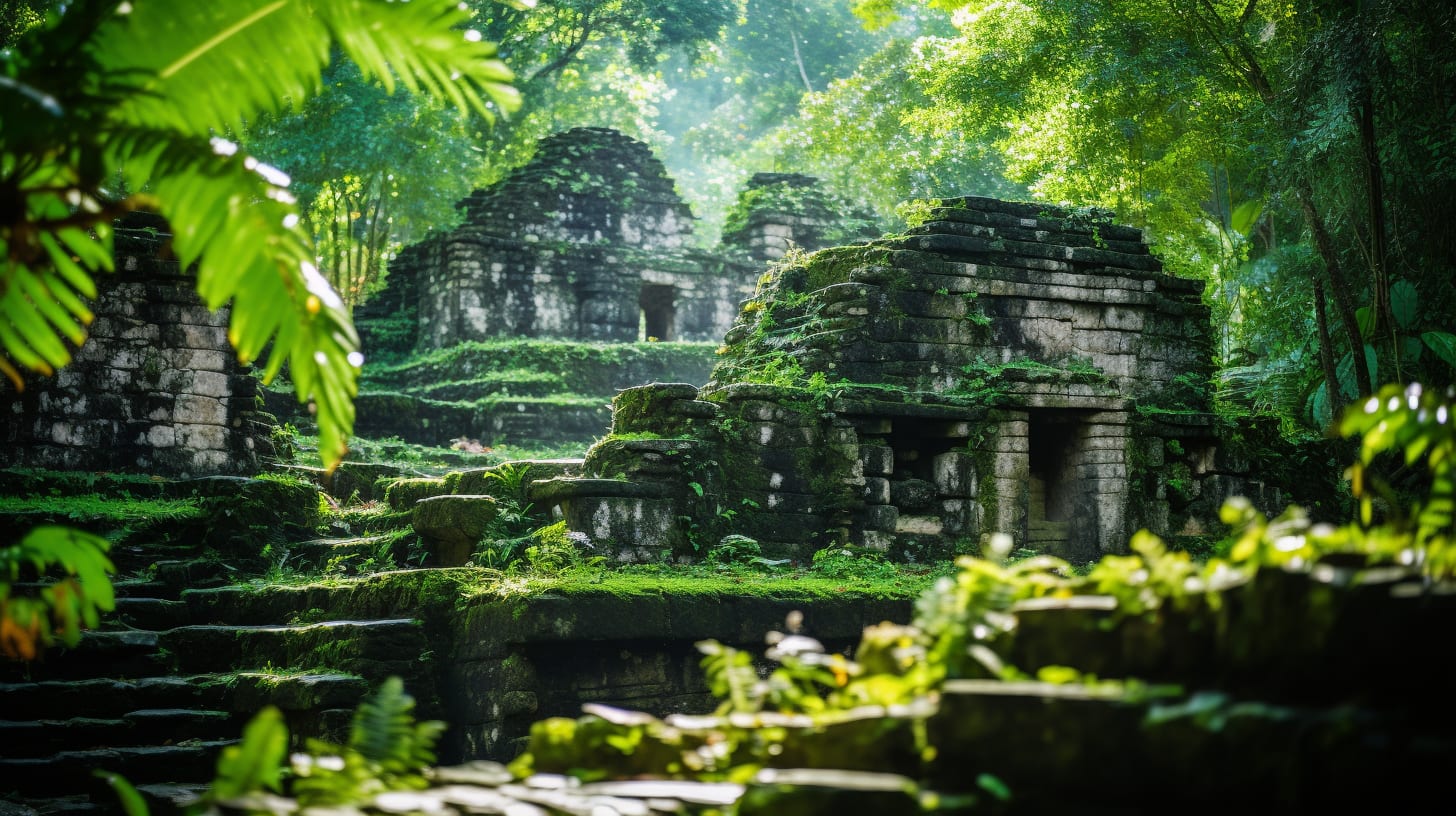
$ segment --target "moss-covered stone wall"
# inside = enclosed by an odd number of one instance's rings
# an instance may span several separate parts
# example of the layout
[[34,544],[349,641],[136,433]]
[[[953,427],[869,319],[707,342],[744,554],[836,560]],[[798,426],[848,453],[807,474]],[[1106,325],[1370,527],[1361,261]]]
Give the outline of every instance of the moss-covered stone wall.
[[[788,259],[763,281],[726,336],[712,379],[698,392],[673,393],[676,403],[636,395],[619,397],[615,433],[587,455],[586,476],[644,483],[701,542],[729,533],[747,534],[786,556],[803,558],[827,544],[857,544],[912,560],[975,550],[1000,532],[1018,545],[1084,562],[1124,548],[1135,523],[1165,535],[1204,535],[1222,498],[1248,489],[1247,468],[1220,457],[1205,386],[1211,370],[1207,308],[1201,303],[1201,282],[1166,275],[1135,229],[1112,224],[1106,214],[968,197],[939,202],[924,223],[904,235]],[[636,452],[629,437],[652,433],[689,442],[697,468],[692,473],[651,471],[622,463]],[[568,519],[592,535],[587,517],[610,512],[625,490],[555,484],[550,496],[571,498]],[[618,552],[682,547],[684,537],[643,527],[609,530]],[[709,405],[696,425],[686,427],[674,413],[684,404]],[[1277,504],[1279,492],[1254,486],[1254,497]],[[654,421],[641,415],[648,404],[661,404]],[[1144,478],[1166,464],[1177,473]],[[1155,459],[1158,452],[1174,451],[1176,462]]]
[[172,255],[166,223],[158,217],[136,214],[114,233],[116,275],[101,276],[86,343],[76,350],[73,361],[50,377],[34,377],[22,393],[7,381],[0,382],[0,410],[4,413],[0,466],[153,473],[173,476],[253,473],[272,448],[268,440],[273,418],[259,411],[257,379],[239,363],[227,339],[228,308],[211,311],[197,298],[192,281]]

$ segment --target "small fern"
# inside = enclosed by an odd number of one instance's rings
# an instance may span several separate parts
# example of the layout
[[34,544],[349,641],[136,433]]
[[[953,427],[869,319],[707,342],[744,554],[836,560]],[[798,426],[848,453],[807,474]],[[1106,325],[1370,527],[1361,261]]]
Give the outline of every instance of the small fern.
[[414,722],[413,711],[417,702],[405,692],[402,680],[395,675],[386,680],[373,697],[362,702],[354,713],[349,748],[364,758],[396,773],[412,773],[429,766],[435,761],[434,746],[444,728],[444,723],[437,721]]
[[446,725],[439,721],[416,722],[413,715],[416,700],[405,692],[401,678],[392,676],[370,697],[361,702],[355,711],[347,747],[309,739],[306,753],[293,755],[294,792],[301,806],[355,804],[383,791],[425,787],[422,770],[435,763],[434,747]]

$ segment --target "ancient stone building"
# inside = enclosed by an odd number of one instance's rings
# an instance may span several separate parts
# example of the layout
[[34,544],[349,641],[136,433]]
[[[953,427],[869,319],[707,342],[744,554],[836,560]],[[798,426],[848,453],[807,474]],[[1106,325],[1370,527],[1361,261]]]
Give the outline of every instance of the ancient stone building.
[[257,473],[260,455],[271,454],[269,417],[256,411],[257,379],[239,364],[226,336],[229,310],[210,311],[198,300],[192,280],[170,253],[165,221],[135,213],[115,233],[116,274],[100,276],[88,340],[77,350],[72,363],[48,378],[31,378],[20,394],[8,382],[0,387],[0,406],[5,411],[0,466],[133,472],[188,476]]
[[722,245],[725,252],[744,255],[758,264],[783,258],[792,247],[810,251],[834,245],[858,243],[879,237],[869,214],[856,211],[849,203],[825,191],[814,177],[801,174],[777,173],[758,173],[751,177],[727,216],[723,232]]
[[533,499],[558,506],[571,526],[628,558],[703,550],[728,531],[752,536],[767,550],[802,557],[826,543],[853,543],[912,558],[972,549],[1000,531],[1020,545],[1082,561],[1126,548],[1129,534],[1143,525],[1163,534],[1200,534],[1227,494],[1250,489],[1238,467],[1217,454],[1204,387],[1210,368],[1208,314],[1200,299],[1201,282],[1166,275],[1137,230],[1112,224],[1106,215],[969,197],[947,200],[906,236],[832,249],[781,267],[743,310],[727,337],[723,357],[707,386],[651,385],[621,393],[614,403],[614,433],[587,454],[586,477],[535,483]]
[[[367,352],[372,344],[435,349],[466,341],[506,337],[541,337],[623,342],[643,339],[717,341],[732,323],[739,303],[750,294],[766,260],[781,257],[790,244],[811,250],[844,241],[846,213],[838,212],[812,177],[786,174],[756,175],[734,208],[737,218],[721,247],[710,253],[694,246],[694,219],[662,165],[646,145],[608,128],[578,128],[543,139],[531,161],[491,188],[476,191],[460,203],[465,223],[405,249],[391,266],[388,289],[357,314]],[[867,222],[854,222],[867,234]]]

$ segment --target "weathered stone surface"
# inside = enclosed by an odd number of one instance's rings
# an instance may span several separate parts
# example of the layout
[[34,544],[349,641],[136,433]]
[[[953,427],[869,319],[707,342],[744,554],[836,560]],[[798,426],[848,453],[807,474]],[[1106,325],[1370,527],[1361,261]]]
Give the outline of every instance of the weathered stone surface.
[[0,412],[6,417],[0,447],[0,466],[152,473],[171,476],[255,473],[273,449],[267,433],[274,420],[252,407],[257,385],[247,368],[238,363],[226,337],[227,307],[211,313],[197,299],[192,278],[185,276],[168,249],[167,224],[154,216],[134,214],[115,233],[116,276],[101,276],[87,341],[78,349],[71,363],[51,378],[35,378],[21,394],[9,382],[0,383]]
[[423,537],[437,545],[436,557],[441,566],[458,566],[467,562],[474,548],[478,544],[498,513],[498,505],[493,497],[481,495],[443,495],[420,499],[413,504],[412,523],[416,531]]
[[[1213,446],[1212,428],[1197,421],[1153,424],[1134,419],[1135,407],[1177,405],[1179,417],[1207,407],[1207,393],[1187,384],[1207,375],[1209,340],[1200,284],[1166,276],[1137,231],[1108,224],[1106,216],[1039,205],[969,198],[956,200],[908,236],[825,250],[777,270],[742,312],[712,377],[695,398],[720,405],[720,415],[706,427],[691,427],[649,409],[651,389],[621,397],[614,407],[622,429],[695,438],[694,460],[719,463],[711,475],[625,465],[606,445],[588,456],[587,473],[654,481],[670,493],[687,482],[722,493],[735,514],[730,526],[711,515],[723,502],[682,503],[675,509],[714,536],[739,531],[770,542],[806,536],[810,547],[849,539],[885,547],[887,534],[921,552],[927,544],[948,551],[996,533],[1079,560],[1124,550],[1131,524],[1155,521],[1160,535],[1187,529],[1191,518],[1211,519],[1213,500],[1258,485],[1219,479],[1224,464],[1241,471],[1247,463],[1200,456],[1197,478],[1179,488],[1181,505],[1168,498],[1167,484],[1135,478],[1147,462],[1131,455],[1137,438],[1147,433],[1205,451]],[[1164,502],[1172,513],[1142,512],[1145,502]],[[866,509],[873,507],[894,508],[892,523]]]

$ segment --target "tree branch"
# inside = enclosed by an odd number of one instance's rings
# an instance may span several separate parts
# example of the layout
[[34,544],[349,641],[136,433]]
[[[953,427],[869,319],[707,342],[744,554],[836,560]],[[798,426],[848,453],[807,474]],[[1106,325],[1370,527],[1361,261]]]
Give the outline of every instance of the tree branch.
[[595,31],[594,23],[591,13],[587,12],[584,16],[581,27],[567,48],[558,57],[536,71],[522,84],[525,85],[532,84],[566,67],[576,56],[587,43]]

